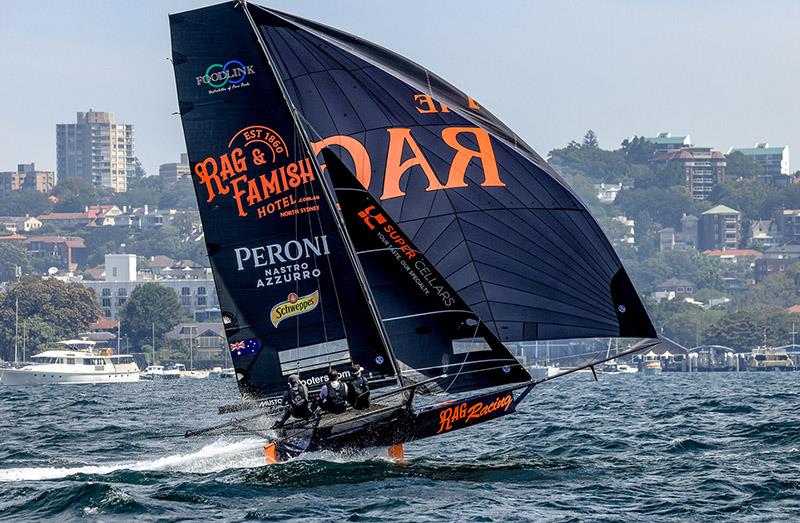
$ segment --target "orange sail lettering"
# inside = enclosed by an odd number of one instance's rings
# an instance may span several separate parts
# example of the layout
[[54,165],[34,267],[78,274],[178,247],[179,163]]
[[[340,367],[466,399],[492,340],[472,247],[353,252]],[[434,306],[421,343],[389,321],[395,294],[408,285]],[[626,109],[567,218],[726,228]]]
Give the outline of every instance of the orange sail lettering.
[[[349,136],[341,135],[328,137],[312,144],[315,154],[319,154],[324,147],[328,147],[332,145],[337,145],[343,148],[350,154],[356,169],[355,175],[359,182],[366,188],[368,188],[371,180],[371,162],[367,151],[363,144],[356,139]],[[320,164],[321,169],[324,173],[325,164]]]
[[[442,130],[442,138],[447,145],[456,150],[456,154],[452,162],[448,177],[447,188],[466,187],[465,178],[466,171],[473,158],[480,160],[483,168],[484,180],[481,186],[506,186],[500,179],[496,160],[489,134],[485,130],[475,127],[449,127]],[[460,143],[458,138],[461,133],[471,133],[477,141],[477,150],[470,149]]]
[[[412,136],[410,128],[389,128],[389,147],[386,162],[386,169],[384,177],[384,189],[381,200],[404,196],[405,192],[400,189],[400,179],[408,170],[418,165],[428,180],[426,191],[440,190],[445,188],[439,181],[424,154]],[[402,162],[403,152],[406,143],[413,155]]]

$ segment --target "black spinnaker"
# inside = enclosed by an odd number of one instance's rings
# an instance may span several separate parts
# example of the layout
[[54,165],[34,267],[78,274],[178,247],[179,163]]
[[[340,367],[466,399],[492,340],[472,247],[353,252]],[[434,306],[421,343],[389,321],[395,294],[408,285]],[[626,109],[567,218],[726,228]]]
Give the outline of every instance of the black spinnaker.
[[293,104],[319,149],[327,145],[370,191],[482,320],[504,341],[514,341],[598,337],[656,337],[654,328],[617,255],[589,211],[544,160],[483,106],[431,72],[397,54],[362,39],[309,20],[253,5],[249,6]]

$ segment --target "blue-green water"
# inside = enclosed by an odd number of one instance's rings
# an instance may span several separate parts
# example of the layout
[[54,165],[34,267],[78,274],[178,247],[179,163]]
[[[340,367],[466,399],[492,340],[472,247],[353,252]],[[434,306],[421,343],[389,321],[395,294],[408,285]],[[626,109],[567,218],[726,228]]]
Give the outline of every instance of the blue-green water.
[[164,437],[219,421],[214,408],[235,399],[233,382],[218,380],[143,383],[127,385],[0,388],[0,521],[52,520],[151,521],[528,521],[598,520],[603,521],[795,521],[800,520],[800,373],[772,374],[743,373],[645,376],[605,376],[596,384],[585,375],[566,378],[537,387],[518,414],[466,430],[407,445],[407,465],[392,464],[378,455],[315,455],[280,465],[264,466],[261,442],[255,438],[191,439]]

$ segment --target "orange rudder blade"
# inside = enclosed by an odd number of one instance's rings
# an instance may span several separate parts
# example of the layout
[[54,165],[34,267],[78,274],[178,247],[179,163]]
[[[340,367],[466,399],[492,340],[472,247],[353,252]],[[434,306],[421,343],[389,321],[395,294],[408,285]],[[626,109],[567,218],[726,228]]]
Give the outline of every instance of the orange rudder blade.
[[400,443],[395,445],[388,447],[388,456],[393,460],[401,462],[405,462],[404,455],[404,447],[402,443]]
[[267,465],[274,464],[278,463],[278,460],[275,443],[270,443],[264,447],[265,457],[266,463]]

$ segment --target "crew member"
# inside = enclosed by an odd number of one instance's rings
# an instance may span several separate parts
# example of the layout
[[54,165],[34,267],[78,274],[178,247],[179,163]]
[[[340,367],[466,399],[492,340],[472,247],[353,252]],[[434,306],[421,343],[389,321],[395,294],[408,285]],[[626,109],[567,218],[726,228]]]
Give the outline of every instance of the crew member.
[[344,412],[347,407],[347,394],[348,388],[346,384],[340,381],[340,375],[335,369],[331,369],[328,374],[329,382],[322,386],[319,397],[321,408],[333,414],[339,414]]
[[363,370],[360,365],[354,364],[351,370],[351,374],[354,378],[349,382],[348,391],[348,403],[355,409],[360,410],[367,409],[370,404],[370,393],[368,380],[363,374]]
[[309,407],[309,397],[307,387],[301,383],[299,376],[297,374],[289,376],[288,387],[284,394],[282,402],[284,406],[284,411],[281,419],[274,424],[273,428],[281,428],[291,416],[300,419],[307,419],[311,417],[312,413]]

